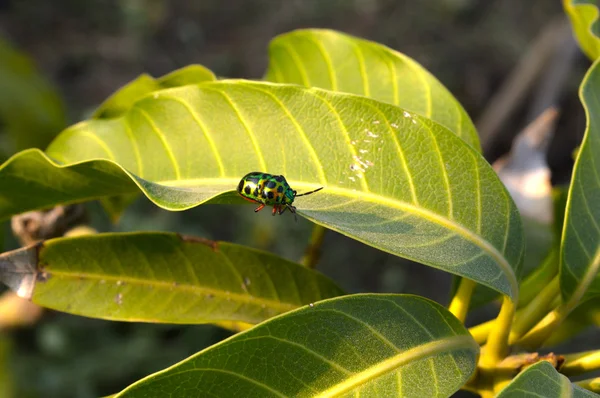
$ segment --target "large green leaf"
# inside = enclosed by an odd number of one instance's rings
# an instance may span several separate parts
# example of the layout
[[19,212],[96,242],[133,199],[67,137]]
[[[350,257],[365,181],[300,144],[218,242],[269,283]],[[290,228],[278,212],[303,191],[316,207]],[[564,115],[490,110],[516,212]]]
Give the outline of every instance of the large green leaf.
[[561,265],[560,272],[562,296],[568,307],[572,309],[575,305],[587,299],[600,295],[600,276],[597,272],[600,268],[600,161],[598,157],[600,153],[600,61],[596,61],[582,82],[580,96],[587,115],[587,128],[575,164],[567,203],[561,250]]
[[62,100],[54,88],[35,68],[30,59],[13,48],[6,42],[0,38],[0,124],[3,124],[8,137],[1,140],[2,144],[2,156],[8,156],[19,150],[31,147],[45,148],[55,135],[61,131],[66,125],[66,117]]
[[563,0],[563,5],[566,12],[569,17],[575,35],[584,53],[593,61],[597,59],[600,55],[600,26],[598,26],[598,14],[599,16],[598,4],[596,0]]
[[513,298],[517,293],[516,272],[521,263],[523,249],[522,226],[515,205],[492,169],[476,151],[441,125],[391,105],[357,96],[295,86],[241,81],[221,81],[155,92],[139,102],[120,118],[80,123],[62,133],[52,144],[45,155],[36,151],[23,152],[9,160],[0,170],[0,216],[39,207],[135,191],[137,186],[156,204],[170,210],[184,210],[208,201],[224,203],[242,202],[233,192],[242,176],[253,170],[285,175],[293,188],[303,191],[324,185],[322,192],[297,199],[299,213],[320,224],[385,251],[425,263],[475,280]]
[[560,398],[571,397],[576,398],[597,397],[597,395],[576,385],[572,384],[566,376],[562,375],[547,361],[541,361],[524,370],[506,387],[497,395],[497,398],[516,398],[529,397]]
[[342,297],[320,302],[268,321],[246,332],[238,334],[187,359],[172,367],[141,380],[120,393],[116,397],[181,397],[200,396],[223,397],[322,397],[345,396],[410,397],[448,397],[466,382],[475,369],[479,348],[462,324],[439,304],[417,296],[367,294]]
[[20,249],[0,255],[0,279],[21,296],[43,306],[79,315],[115,320],[193,324],[223,321],[237,321],[257,323],[276,315],[315,301],[343,294],[342,290],[327,278],[315,271],[267,253],[237,245],[186,237],[171,233],[126,233],[122,234],[104,234],[71,238],[59,238],[46,241],[38,246]]
[[269,52],[269,66],[265,79],[280,83],[291,83],[362,95],[393,104],[431,119],[445,126],[475,148],[480,151],[479,139],[475,127],[467,114],[460,104],[442,84],[422,66],[412,59],[383,45],[330,30],[311,29],[296,31],[279,36],[271,42]]
[[211,71],[200,65],[191,65],[175,71],[156,79],[147,74],[143,74],[123,87],[107,99],[95,112],[93,118],[110,118],[119,116],[126,112],[139,99],[155,91],[167,88],[177,87],[209,81],[217,80]]

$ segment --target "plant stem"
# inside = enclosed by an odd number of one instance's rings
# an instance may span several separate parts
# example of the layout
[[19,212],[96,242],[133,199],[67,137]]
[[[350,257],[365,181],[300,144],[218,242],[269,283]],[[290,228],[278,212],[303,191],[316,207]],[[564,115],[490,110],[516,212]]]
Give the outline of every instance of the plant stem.
[[528,276],[525,279],[520,285],[519,303],[518,308],[522,308],[537,296],[540,286],[546,286],[558,273],[558,261],[559,247],[553,247],[546,256],[540,265]]
[[565,361],[563,365],[560,369],[561,373],[567,376],[580,375],[589,372],[595,371],[600,369],[600,350],[593,350],[584,352],[569,354],[565,355]]
[[549,283],[537,294],[525,307],[518,312],[510,334],[509,343],[512,344],[528,332],[536,323],[540,321],[551,307],[549,306],[556,296],[560,294],[559,280],[557,275]]
[[476,342],[480,345],[484,344],[486,342],[490,332],[495,324],[495,319],[480,324],[475,326],[468,329],[470,333]]
[[600,393],[600,377],[595,377],[597,378],[593,378],[575,382],[575,384],[583,388],[596,393]]
[[449,306],[449,311],[459,320],[464,324],[468,311],[470,302],[476,283],[469,279],[465,278],[461,278],[458,289],[451,302]]
[[498,316],[488,337],[487,343],[480,359],[480,363],[483,368],[492,368],[505,357],[508,351],[508,339],[515,313],[516,305],[508,296],[504,296],[503,303]]
[[[542,345],[551,334],[574,309],[580,304],[583,297],[593,281],[596,274],[595,272],[587,272],[585,276],[579,283],[577,287],[570,297],[568,301],[563,303],[550,313],[543,318],[539,323],[517,342],[518,345],[530,349],[536,349]],[[590,263],[589,270],[597,270],[600,265],[600,248],[598,248],[594,257]]]
[[305,251],[305,254],[301,261],[301,264],[308,268],[315,268],[320,256],[320,248],[321,248],[326,230],[327,229],[319,225],[315,225],[313,229],[312,234],[310,238],[309,243]]

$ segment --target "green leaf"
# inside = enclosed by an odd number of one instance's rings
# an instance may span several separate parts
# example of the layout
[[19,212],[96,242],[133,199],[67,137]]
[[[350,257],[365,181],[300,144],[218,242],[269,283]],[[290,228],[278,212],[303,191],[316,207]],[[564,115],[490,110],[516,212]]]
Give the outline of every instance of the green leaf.
[[563,0],[563,6],[571,22],[572,28],[582,50],[592,61],[596,60],[600,55],[600,28],[598,25],[598,17],[599,13],[597,1],[593,0]]
[[506,387],[497,395],[497,398],[512,398],[531,397],[558,398],[571,397],[575,398],[594,397],[598,396],[591,392],[571,383],[567,377],[561,374],[547,361],[540,361],[524,370]]
[[54,88],[35,68],[30,59],[13,48],[5,40],[0,39],[0,121],[4,126],[5,131],[8,135],[8,139],[2,139],[2,155],[8,156],[20,150],[31,147],[45,148],[55,135],[66,126],[66,117],[64,108],[61,98]]
[[116,397],[178,397],[201,396],[224,397],[240,396],[249,397],[322,397],[347,396],[412,397],[447,397],[459,389],[468,379],[475,369],[479,348],[462,324],[438,303],[416,296],[364,294],[344,297],[323,301],[270,320],[246,332],[240,333],[173,366],[139,381],[120,393]]
[[444,86],[422,66],[409,57],[380,44],[330,30],[310,29],[294,31],[277,37],[271,42],[269,50],[269,65],[265,80],[281,83],[291,83],[362,95],[393,104],[426,117],[448,128],[480,152],[480,146],[477,132],[471,120],[460,104]]
[[199,65],[191,65],[175,71],[156,79],[147,74],[143,74],[134,80],[124,86],[105,101],[101,105],[94,113],[93,117],[98,119],[118,117],[131,108],[136,101],[153,92],[167,88],[177,87],[216,80],[216,78],[212,72],[204,67]]
[[173,233],[123,233],[52,239],[32,247],[20,249],[0,255],[0,280],[16,291],[18,295],[45,307],[84,316],[114,320],[194,324],[227,321],[258,323],[273,316],[321,299],[340,295],[344,292],[327,278],[315,271],[267,253],[237,245],[181,236]]
[[522,259],[523,241],[521,221],[515,205],[492,169],[482,156],[441,125],[391,105],[357,96],[295,86],[241,81],[221,81],[160,91],[140,101],[120,118],[79,123],[61,134],[48,149],[47,155],[34,151],[24,152],[8,161],[0,170],[0,216],[63,202],[79,201],[136,191],[135,185],[156,204],[169,210],[183,210],[205,203],[243,203],[234,192],[242,176],[253,170],[285,175],[292,187],[300,192],[324,186],[323,191],[295,200],[299,213],[312,221],[382,250],[467,277],[512,297],[517,295],[516,275]]
[[561,261],[560,276],[562,297],[568,308],[572,308],[583,301],[600,295],[600,276],[598,272],[600,265],[600,200],[600,161],[597,156],[600,152],[600,61],[597,61],[589,70],[581,85],[580,95],[587,117],[587,128],[574,167],[565,214],[565,218],[561,248]]

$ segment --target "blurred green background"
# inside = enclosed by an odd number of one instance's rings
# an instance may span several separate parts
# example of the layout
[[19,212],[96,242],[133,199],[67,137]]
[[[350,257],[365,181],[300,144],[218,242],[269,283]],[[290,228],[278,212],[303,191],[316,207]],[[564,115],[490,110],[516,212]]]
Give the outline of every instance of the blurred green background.
[[[388,45],[418,60],[450,89],[476,122],[517,64],[528,55],[536,38],[557,20],[564,19],[560,2],[543,0],[422,0],[204,0],[200,1],[132,0],[0,0],[0,39],[8,44],[0,44],[0,156],[3,160],[19,149],[31,146],[45,147],[51,138],[67,125],[88,117],[95,107],[121,86],[145,71],[156,77],[191,63],[203,64],[221,77],[260,78],[266,70],[268,42],[276,35],[298,28],[314,27],[335,29]],[[88,319],[47,311],[35,325],[0,330],[0,397],[93,397],[115,393],[137,379],[172,364],[230,335],[227,331],[211,326],[178,326],[120,323]],[[86,204],[92,226],[101,231],[157,230],[173,231],[253,246],[296,261],[302,257],[312,226],[302,218],[295,224],[292,217],[272,217],[266,212],[255,214],[249,206],[203,206],[181,213],[168,213],[140,197],[127,211],[117,225],[112,225],[98,203]],[[447,305],[452,279],[450,275],[382,253],[332,232],[327,232],[318,268],[350,292],[399,292],[420,294]],[[555,101],[562,111],[548,157],[555,183],[565,183],[570,175],[573,149],[581,138],[586,122],[577,97],[577,88],[587,64],[579,55],[572,61]],[[485,154],[491,162],[508,150],[512,139],[530,120],[531,93],[504,123]],[[5,251],[18,247],[7,223],[4,227]],[[477,311],[473,319],[483,319],[495,310],[489,308]],[[14,55],[16,50],[30,60]]]

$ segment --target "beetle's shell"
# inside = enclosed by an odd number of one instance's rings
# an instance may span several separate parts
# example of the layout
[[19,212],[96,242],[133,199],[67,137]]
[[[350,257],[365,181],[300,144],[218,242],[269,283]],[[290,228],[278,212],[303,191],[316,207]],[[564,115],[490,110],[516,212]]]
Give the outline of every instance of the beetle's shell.
[[237,188],[237,192],[243,197],[254,202],[266,205],[292,205],[296,195],[287,182],[284,176],[278,175],[273,175],[261,172],[251,172],[244,176],[241,180]]

